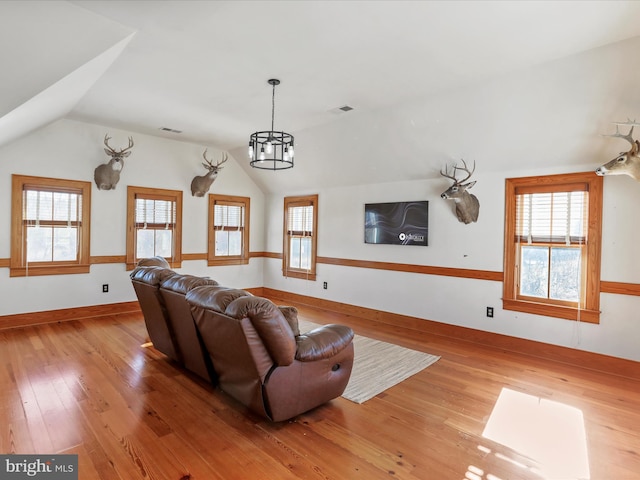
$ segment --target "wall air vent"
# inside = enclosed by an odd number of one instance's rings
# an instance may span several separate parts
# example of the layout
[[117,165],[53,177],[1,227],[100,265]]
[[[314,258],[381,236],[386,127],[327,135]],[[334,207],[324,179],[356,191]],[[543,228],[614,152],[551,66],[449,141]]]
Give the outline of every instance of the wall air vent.
[[167,132],[179,134],[183,132],[182,131],[166,127],[161,127],[160,130]]

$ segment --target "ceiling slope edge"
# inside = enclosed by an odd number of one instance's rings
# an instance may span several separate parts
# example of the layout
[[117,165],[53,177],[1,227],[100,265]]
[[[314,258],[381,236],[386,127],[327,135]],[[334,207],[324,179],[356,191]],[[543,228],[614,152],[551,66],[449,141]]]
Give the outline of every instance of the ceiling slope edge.
[[32,98],[0,118],[0,146],[3,146],[16,139],[23,136],[67,115],[121,54],[134,36],[134,32],[105,51],[67,75]]

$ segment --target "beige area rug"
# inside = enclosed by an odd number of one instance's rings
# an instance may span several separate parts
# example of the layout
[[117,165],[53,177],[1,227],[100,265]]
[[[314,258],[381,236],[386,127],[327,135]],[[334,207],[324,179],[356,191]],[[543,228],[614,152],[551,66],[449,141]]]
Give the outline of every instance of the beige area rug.
[[[441,357],[361,336],[355,334],[354,341],[354,364],[349,382],[342,396],[347,399],[360,404],[374,397],[380,393],[410,377],[436,362]],[[322,325],[299,319],[300,332],[304,333]]]

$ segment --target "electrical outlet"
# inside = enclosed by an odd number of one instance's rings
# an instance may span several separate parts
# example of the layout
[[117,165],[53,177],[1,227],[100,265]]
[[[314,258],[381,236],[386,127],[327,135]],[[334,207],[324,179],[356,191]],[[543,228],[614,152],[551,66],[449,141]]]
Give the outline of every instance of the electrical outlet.
[[109,289],[109,285],[107,284],[103,284],[102,287],[102,292],[104,293],[108,293]]
[[494,310],[493,307],[486,307],[486,316],[490,318],[493,318],[494,314]]
[[324,282],[323,283],[323,289],[325,289],[325,291],[328,287],[328,283],[326,281]]

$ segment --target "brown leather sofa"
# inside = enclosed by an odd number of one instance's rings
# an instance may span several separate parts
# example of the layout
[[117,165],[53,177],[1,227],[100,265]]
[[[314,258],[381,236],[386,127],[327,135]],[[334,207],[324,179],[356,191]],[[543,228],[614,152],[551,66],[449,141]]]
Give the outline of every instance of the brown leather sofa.
[[255,412],[274,421],[286,420],[320,405],[342,394],[350,377],[353,363],[353,331],[347,326],[331,324],[300,335],[295,308],[279,308],[267,299],[254,296],[245,291],[217,286],[201,286],[193,289],[186,294],[186,300],[191,306],[192,314],[217,374],[220,388]]
[[286,420],[320,405],[342,394],[350,377],[353,361],[353,331],[348,327],[340,325],[327,325],[303,334],[299,332],[297,310],[293,307],[277,306],[267,299],[256,297],[245,291],[221,286],[211,279],[175,273],[162,258],[142,260],[131,274],[131,279],[141,307],[149,335],[154,347],[185,368],[208,380],[253,411],[273,421]]
[[191,316],[189,305],[184,300],[185,293],[195,287],[205,285],[217,285],[216,281],[210,279],[175,273],[163,257],[155,257],[147,259],[142,259],[130,275],[134,289],[138,298],[150,339],[156,349],[185,368],[193,372],[208,381],[213,380],[211,376],[214,372],[211,368],[208,356],[204,354],[202,344],[198,337],[195,325]]
[[159,266],[138,266],[133,271],[130,276],[141,308],[149,337],[155,348],[171,359],[180,362],[181,358],[179,351],[176,346],[172,329],[167,319],[167,312],[159,291],[160,284],[165,280],[177,274],[173,270]]
[[173,335],[174,342],[181,355],[181,362],[182,366],[206,380],[211,380],[215,385],[216,381],[215,372],[212,367],[210,358],[202,342],[192,317],[189,304],[185,300],[185,296],[191,289],[205,285],[218,285],[216,281],[191,275],[176,274],[162,281],[160,285],[160,294],[166,309],[168,322]]

